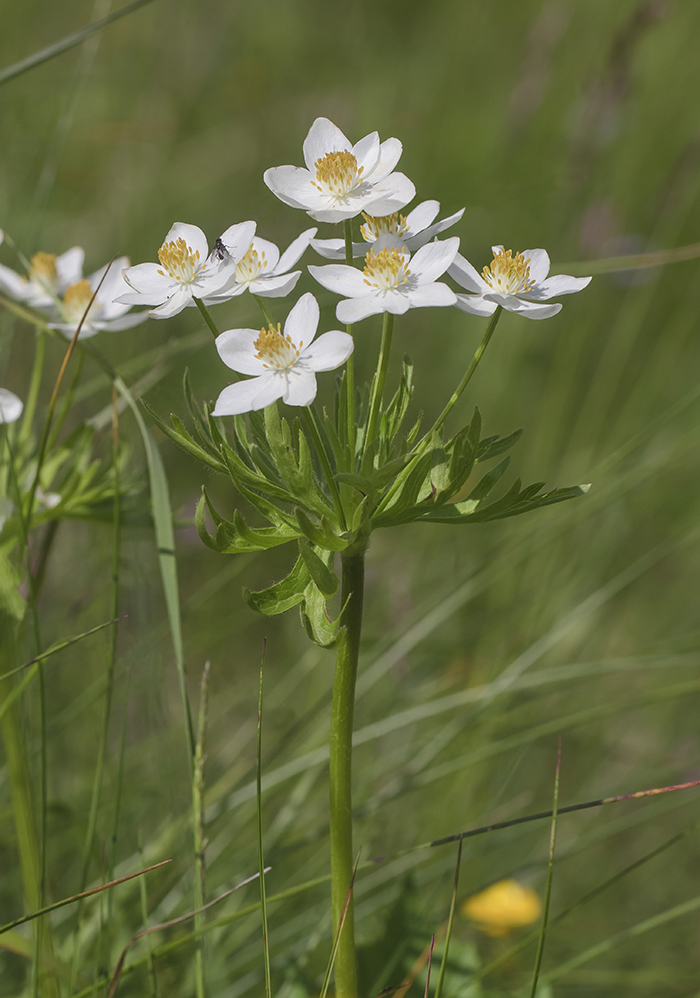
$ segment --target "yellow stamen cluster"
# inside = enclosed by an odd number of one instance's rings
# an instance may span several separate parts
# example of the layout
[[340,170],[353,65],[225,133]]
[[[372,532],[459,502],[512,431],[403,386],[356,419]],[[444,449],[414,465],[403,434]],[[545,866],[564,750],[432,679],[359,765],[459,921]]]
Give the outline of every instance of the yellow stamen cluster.
[[537,283],[530,277],[529,264],[531,259],[523,257],[522,253],[517,253],[514,258],[512,251],[501,249],[495,255],[490,266],[484,267],[482,274],[483,278],[493,291],[506,294],[520,293],[529,291]]
[[236,282],[243,283],[255,279],[259,274],[261,270],[265,270],[267,266],[266,253],[262,251],[260,259],[252,244],[250,248],[238,264],[236,268]]
[[288,335],[283,335],[279,322],[276,329],[271,324],[266,328],[262,328],[254,344],[257,351],[255,358],[263,362],[266,368],[272,367],[278,370],[286,370],[293,366],[299,356],[304,342],[300,341],[298,348]]
[[525,886],[512,879],[506,879],[492,885],[483,891],[467,899],[462,905],[461,912],[474,921],[480,930],[493,937],[502,937],[507,935],[513,930],[533,923],[541,916],[542,904],[539,895],[530,887]]
[[[66,316],[69,321],[78,322],[81,320],[89,305],[93,295],[93,291],[88,280],[83,279],[67,287],[63,297],[63,303]],[[98,304],[96,300],[90,311],[93,312]]]
[[408,231],[409,227],[406,218],[397,212],[386,216],[375,217],[363,212],[362,214],[366,222],[360,229],[361,234],[366,242],[373,242],[383,234],[390,234],[398,236],[402,236]]
[[365,276],[365,282],[368,286],[383,289],[395,288],[406,283],[411,272],[407,266],[407,256],[397,247],[383,248],[379,253],[369,250],[365,257],[365,265],[363,269]]
[[52,290],[57,286],[58,278],[56,267],[56,255],[40,251],[33,255],[30,261],[30,277],[38,283]]
[[330,152],[315,162],[316,176],[318,183],[312,181],[313,185],[320,191],[339,197],[344,196],[357,185],[363,171],[363,167],[358,168],[355,155],[348,150]]
[[[187,282],[191,281],[199,270],[199,251],[191,249],[182,236],[176,240],[165,243],[159,248],[158,257],[160,262],[172,279]],[[160,269],[158,272],[162,277],[167,275]],[[205,269],[204,265],[201,270]]]

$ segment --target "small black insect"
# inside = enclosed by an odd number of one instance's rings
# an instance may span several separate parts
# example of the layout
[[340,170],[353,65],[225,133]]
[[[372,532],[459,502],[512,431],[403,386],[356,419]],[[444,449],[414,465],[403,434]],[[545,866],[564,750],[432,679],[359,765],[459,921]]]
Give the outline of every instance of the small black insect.
[[224,261],[230,255],[225,245],[219,236],[216,240],[214,248],[212,252],[212,257],[219,261]]

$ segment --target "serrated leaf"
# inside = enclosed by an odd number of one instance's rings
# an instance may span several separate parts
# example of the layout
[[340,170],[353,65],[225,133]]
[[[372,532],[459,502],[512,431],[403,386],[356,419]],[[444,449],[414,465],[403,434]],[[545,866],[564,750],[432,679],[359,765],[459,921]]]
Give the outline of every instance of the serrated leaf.
[[371,502],[374,502],[376,495],[376,489],[371,481],[367,478],[361,475],[350,473],[339,473],[334,476],[336,481],[341,484],[346,485],[360,493],[364,496],[369,498]]
[[310,639],[320,646],[326,648],[332,648],[337,640],[339,629],[339,618],[334,621],[330,619],[327,610],[325,597],[312,580],[305,589],[300,608],[301,621]]
[[506,471],[510,462],[510,457],[507,457],[483,476],[473,490],[466,498],[470,500],[481,500],[487,496],[492,490]]
[[321,516],[319,525],[314,524],[302,509],[298,508],[294,511],[302,533],[316,546],[331,551],[342,551],[348,546],[349,541],[340,537],[335,533],[329,520]]
[[435,510],[430,510],[418,517],[421,521],[447,523],[479,523],[516,516],[539,508],[582,496],[587,492],[590,486],[577,486],[561,488],[524,501],[516,483],[503,498],[485,506],[469,500],[463,502],[447,505]]
[[219,552],[220,550],[215,538],[212,538],[206,527],[205,512],[208,505],[204,493],[198,501],[195,513],[195,525],[199,536],[202,542],[210,549]]
[[513,447],[523,434],[525,428],[520,428],[505,437],[493,436],[486,438],[480,442],[476,460],[479,462],[484,462],[497,456]]
[[300,554],[313,581],[324,596],[328,599],[337,592],[339,585],[339,580],[333,571],[313,549],[309,543],[299,538],[298,542]]
[[226,465],[209,453],[196,443],[187,431],[181,421],[175,414],[171,414],[171,419],[173,423],[173,428],[164,422],[147,402],[141,400],[142,404],[161,431],[171,440],[197,460],[216,471],[226,474],[227,470]]
[[282,613],[300,603],[304,597],[305,590],[310,580],[306,566],[303,559],[300,555],[290,573],[279,582],[265,589],[252,592],[244,588],[243,597],[251,608],[265,615],[276,615]]

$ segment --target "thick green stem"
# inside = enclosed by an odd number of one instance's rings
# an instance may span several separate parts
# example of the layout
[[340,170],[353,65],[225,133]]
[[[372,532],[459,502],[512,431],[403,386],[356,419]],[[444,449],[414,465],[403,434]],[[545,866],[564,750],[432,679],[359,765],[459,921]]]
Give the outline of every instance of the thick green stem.
[[439,430],[442,426],[464,391],[476,370],[492,336],[502,312],[502,308],[498,306],[493,314],[481,343],[475,352],[468,368],[458,386],[455,390],[433,426],[431,432]]
[[[351,772],[354,701],[362,622],[365,547],[364,543],[349,547],[342,555],[342,580],[343,624],[338,639],[332,703],[330,745],[330,836],[331,858],[331,895],[334,932],[338,929],[353,876],[352,805]],[[357,998],[357,988],[353,904],[351,899],[340,938],[335,963],[335,998]]]
[[194,297],[193,299],[205,322],[215,338],[220,335],[219,331],[209,311],[204,303],[198,298]]
[[[346,361],[346,401],[348,444],[350,455],[350,471],[355,472],[356,427],[355,420],[354,352]],[[353,267],[352,226],[352,219],[346,219],[344,225],[346,264]],[[352,325],[346,325],[346,332],[352,336]]]
[[394,315],[389,312],[384,312],[382,335],[377,373],[373,380],[370,394],[369,411],[363,450],[365,454],[375,438],[381,412],[381,407],[391,347],[394,321]]

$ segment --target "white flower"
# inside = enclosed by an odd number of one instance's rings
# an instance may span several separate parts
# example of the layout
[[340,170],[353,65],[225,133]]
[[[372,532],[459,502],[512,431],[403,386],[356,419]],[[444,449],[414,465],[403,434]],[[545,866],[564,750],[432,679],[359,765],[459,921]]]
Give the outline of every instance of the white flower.
[[341,131],[326,118],[316,118],[304,142],[303,151],[306,169],[288,165],[269,169],[264,173],[264,182],[279,199],[290,206],[304,209],[317,221],[338,222],[352,218],[367,208],[377,215],[388,215],[405,206],[415,195],[415,186],[404,174],[392,172],[401,155],[402,143],[393,137],[380,144],[378,133],[374,132],[366,136],[353,146]]
[[215,342],[221,358],[228,367],[240,373],[253,376],[250,380],[240,381],[225,388],[219,396],[213,411],[214,416],[235,415],[264,408],[279,398],[291,405],[309,406],[317,394],[316,373],[335,369],[343,364],[353,351],[354,344],[351,336],[341,331],[326,332],[314,341],[319,321],[319,306],[312,293],[305,293],[289,312],[283,332],[270,326],[266,329],[235,329],[222,332]]
[[23,410],[23,403],[20,398],[10,391],[0,387],[0,424],[14,422],[20,418]]
[[455,258],[459,245],[459,237],[427,243],[412,257],[403,242],[395,236],[381,235],[366,254],[363,271],[347,265],[309,266],[309,272],[322,286],[347,298],[337,304],[336,315],[339,321],[351,324],[371,315],[387,311],[396,314],[404,314],[409,308],[455,305],[457,297],[447,285],[436,281],[447,269]]
[[558,313],[562,307],[561,303],[538,304],[555,296],[580,291],[590,283],[592,277],[578,278],[566,275],[558,275],[547,278],[550,267],[549,257],[544,249],[531,249],[513,255],[511,250],[506,251],[500,244],[492,247],[494,257],[490,266],[485,266],[481,276],[468,261],[458,254],[448,273],[459,285],[472,293],[467,295],[458,294],[456,307],[466,312],[482,316],[490,316],[499,305],[509,311],[517,313],[531,319],[543,319]]
[[[123,270],[129,266],[128,256],[115,259],[108,267],[102,268],[85,279],[81,279],[69,285],[53,310],[56,321],[48,322],[49,327],[60,331],[72,338],[89,305],[89,310],[82,324],[79,336],[80,341],[103,331],[117,331],[133,327],[148,319],[148,312],[143,311],[126,315],[131,306],[115,300],[120,291],[125,293],[128,289],[123,276]],[[94,302],[90,305],[91,299],[98,288]]]
[[[303,254],[317,230],[314,226],[297,237],[281,255],[277,246],[273,243],[256,236],[252,240],[249,249],[236,265],[233,278],[218,294],[211,295],[206,299],[207,303],[228,300],[248,290],[254,295],[265,297],[284,297],[292,291],[301,275],[301,270],[288,273]],[[232,237],[238,226],[232,226],[217,241],[214,253],[231,255],[234,244]]]
[[15,299],[23,302],[31,307],[40,308],[52,307],[56,297],[64,292],[68,286],[82,279],[82,268],[85,254],[81,247],[75,246],[59,256],[41,251],[31,257],[29,275],[25,277],[8,267],[0,264],[0,289]]
[[197,226],[178,222],[173,225],[158,252],[160,264],[150,263],[139,264],[124,271],[124,279],[132,291],[118,296],[116,302],[131,305],[142,304],[156,306],[148,313],[154,318],[168,318],[178,313],[188,305],[194,305],[193,297],[203,300],[219,291],[230,280],[235,266],[249,248],[255,232],[255,223],[251,221],[230,228],[229,233],[236,229],[236,239],[232,241],[232,250],[224,254],[216,249],[210,256],[206,236]]
[[[455,224],[463,216],[464,208],[435,224],[431,224],[439,212],[440,204],[436,199],[421,203],[405,217],[397,212],[384,216],[374,216],[362,211],[365,221],[360,230],[365,243],[353,243],[353,257],[363,257],[367,251],[367,243],[373,243],[382,235],[387,234],[394,235],[401,239],[412,254],[441,232]],[[311,239],[311,246],[324,258],[336,260],[345,260],[345,243],[343,239]]]

